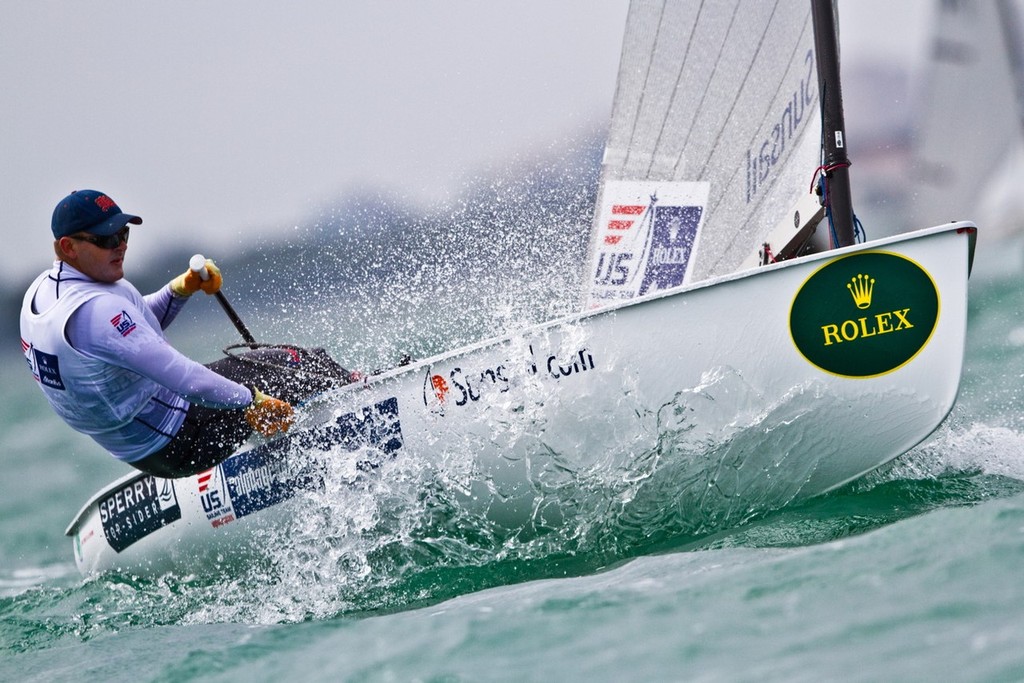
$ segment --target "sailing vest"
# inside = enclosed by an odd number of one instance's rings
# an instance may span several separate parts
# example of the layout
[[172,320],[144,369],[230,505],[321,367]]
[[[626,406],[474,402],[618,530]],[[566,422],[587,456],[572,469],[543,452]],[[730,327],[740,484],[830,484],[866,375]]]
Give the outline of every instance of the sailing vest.
[[[125,426],[161,388],[158,384],[134,372],[84,355],[71,346],[65,335],[65,329],[72,314],[84,303],[102,294],[115,294],[128,300],[146,315],[151,315],[142,297],[134,287],[122,282],[107,284],[88,281],[63,282],[61,293],[54,304],[45,310],[33,312],[33,299],[40,286],[51,275],[48,271],[35,280],[24,297],[21,313],[22,347],[34,377],[55,412],[75,430],[92,436],[103,444],[102,435]],[[159,324],[152,319],[153,328],[159,329]]]

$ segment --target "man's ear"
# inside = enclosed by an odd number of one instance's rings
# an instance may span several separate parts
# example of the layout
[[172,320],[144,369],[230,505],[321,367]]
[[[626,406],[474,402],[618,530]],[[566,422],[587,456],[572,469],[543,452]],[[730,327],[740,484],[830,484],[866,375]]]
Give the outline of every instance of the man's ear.
[[66,236],[55,241],[54,248],[57,256],[63,260],[75,259],[77,256],[77,248],[74,240]]

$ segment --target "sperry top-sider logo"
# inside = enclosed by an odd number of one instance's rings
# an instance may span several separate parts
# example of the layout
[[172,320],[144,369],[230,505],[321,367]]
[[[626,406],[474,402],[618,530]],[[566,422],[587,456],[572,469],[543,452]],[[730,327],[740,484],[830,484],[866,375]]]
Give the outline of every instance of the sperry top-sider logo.
[[918,264],[900,255],[886,252],[867,252],[840,258],[825,265],[808,278],[795,297],[790,312],[790,332],[797,349],[809,362],[829,373],[852,378],[872,377],[894,371],[914,358],[928,342],[937,322],[939,313],[939,296],[933,280]]

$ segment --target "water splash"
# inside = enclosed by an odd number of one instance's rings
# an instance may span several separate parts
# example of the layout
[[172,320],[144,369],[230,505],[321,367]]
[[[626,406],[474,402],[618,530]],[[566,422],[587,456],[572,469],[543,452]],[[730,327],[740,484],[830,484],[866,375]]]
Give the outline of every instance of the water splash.
[[[481,467],[473,443],[449,444],[439,459],[426,459],[404,450],[396,459],[382,459],[379,453],[339,451],[316,455],[324,474],[324,487],[294,497],[282,519],[261,529],[246,559],[225,559],[218,580],[190,579],[182,620],[187,623],[300,621],[373,610],[402,608],[512,581],[584,573],[668,546],[685,544],[741,525],[796,501],[815,469],[813,461],[801,463],[803,475],[793,476],[786,445],[799,441],[799,417],[820,400],[813,387],[799,388],[765,408],[761,398],[732,370],[723,367],[706,374],[699,386],[681,393],[658,410],[643,414],[637,407],[638,426],[629,457],[578,457],[569,441],[546,440],[543,429],[523,431],[534,435],[527,457],[510,456],[495,466]],[[526,473],[527,486],[509,488],[500,468],[513,467]],[[633,397],[627,385],[620,400],[628,405]],[[773,476],[773,471],[789,468],[790,476]],[[358,467],[358,463],[376,461],[376,468]],[[523,424],[537,426],[532,417],[526,414]],[[294,453],[289,457],[311,457],[309,453]]]

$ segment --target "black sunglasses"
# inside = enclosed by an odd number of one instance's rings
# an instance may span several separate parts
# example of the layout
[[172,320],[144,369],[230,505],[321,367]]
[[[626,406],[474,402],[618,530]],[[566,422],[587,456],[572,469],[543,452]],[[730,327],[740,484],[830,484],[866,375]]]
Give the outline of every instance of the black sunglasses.
[[125,226],[115,234],[102,236],[88,234],[82,235],[69,235],[73,239],[86,241],[102,249],[116,249],[122,242],[127,243],[130,230],[129,226]]

